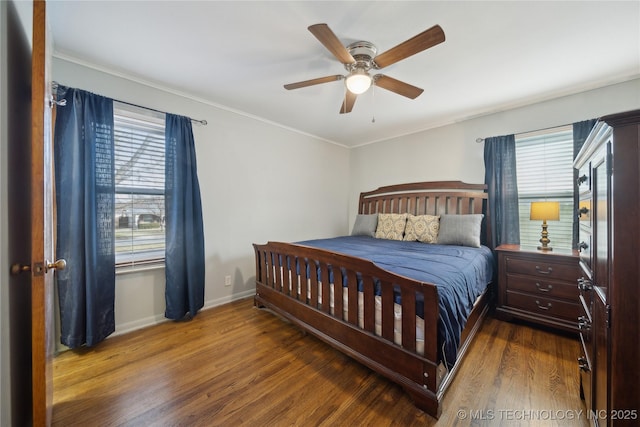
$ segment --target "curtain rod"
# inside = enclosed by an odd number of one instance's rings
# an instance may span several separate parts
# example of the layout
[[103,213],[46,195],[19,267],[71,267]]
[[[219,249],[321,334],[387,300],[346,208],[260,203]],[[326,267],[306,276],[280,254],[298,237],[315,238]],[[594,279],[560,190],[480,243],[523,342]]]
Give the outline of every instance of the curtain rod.
[[[570,123],[568,124],[561,125],[555,126],[551,126],[535,130],[529,131],[518,132],[514,133],[514,135],[518,135],[531,133],[538,132],[542,132],[553,129],[571,126],[573,125]],[[484,142],[486,138],[485,138],[480,137],[476,138],[476,143],[480,143]]]
[[[128,105],[152,111],[163,114],[168,114],[167,112],[144,106],[129,102],[111,98],[114,101]],[[202,120],[195,119],[188,117],[192,122],[200,123],[202,125],[206,125],[208,124],[207,120],[202,119]],[[59,85],[59,83],[53,80],[52,85],[52,90],[56,90]],[[59,101],[52,101],[57,104],[62,106],[66,104],[66,100]],[[61,102],[65,101],[65,103]]]

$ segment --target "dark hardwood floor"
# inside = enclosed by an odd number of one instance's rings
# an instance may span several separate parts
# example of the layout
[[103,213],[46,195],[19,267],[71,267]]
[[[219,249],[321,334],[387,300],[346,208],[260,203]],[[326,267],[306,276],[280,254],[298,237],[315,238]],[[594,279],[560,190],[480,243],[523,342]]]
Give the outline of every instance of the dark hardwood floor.
[[252,299],[246,299],[202,312],[190,322],[176,323],[168,322],[107,340],[94,348],[65,352],[54,358],[54,395],[53,426],[237,426],[357,426],[455,426],[587,426],[587,420],[579,393],[577,358],[579,351],[578,339],[523,325],[502,322],[491,317],[487,318],[473,343],[461,368],[445,396],[442,417],[437,420],[416,409],[409,398],[399,387],[309,335],[305,335],[270,312],[253,307]]

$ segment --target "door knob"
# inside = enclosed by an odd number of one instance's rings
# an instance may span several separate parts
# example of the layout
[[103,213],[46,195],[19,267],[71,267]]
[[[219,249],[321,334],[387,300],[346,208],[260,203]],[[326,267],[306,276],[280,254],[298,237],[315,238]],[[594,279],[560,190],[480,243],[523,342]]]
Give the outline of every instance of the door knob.
[[46,272],[52,269],[59,270],[64,270],[66,267],[66,260],[64,259],[59,259],[54,262],[51,262],[47,261],[46,264]]
[[10,270],[10,274],[12,275],[16,275],[23,272],[27,272],[31,271],[31,266],[29,265],[25,265],[17,263],[15,263],[11,265]]

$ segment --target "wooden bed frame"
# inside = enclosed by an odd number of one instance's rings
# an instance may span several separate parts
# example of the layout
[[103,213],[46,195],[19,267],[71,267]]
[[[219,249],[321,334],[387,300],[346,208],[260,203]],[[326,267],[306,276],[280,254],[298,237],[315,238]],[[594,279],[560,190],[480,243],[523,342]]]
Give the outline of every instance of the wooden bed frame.
[[[300,245],[276,242],[270,242],[264,245],[254,244],[256,263],[256,286],[255,305],[269,309],[392,381],[400,385],[413,399],[417,407],[438,419],[442,410],[441,404],[444,393],[454,376],[470,342],[478,329],[488,309],[491,292],[486,290],[476,304],[462,333],[457,360],[453,368],[447,372],[438,355],[438,294],[435,284],[420,282],[385,271],[367,260]],[[416,215],[464,214],[485,213],[482,243],[490,247],[486,205],[487,199],[486,186],[482,184],[468,184],[457,181],[441,181],[404,184],[382,187],[360,195],[358,213],[410,213]],[[341,283],[343,273],[347,276],[348,298],[348,319],[343,319],[343,298],[334,298],[334,308],[322,303],[318,295],[330,295],[329,274],[334,274],[333,282]],[[422,294],[424,301],[424,355],[416,351],[416,294]],[[402,310],[402,346],[394,344],[394,287],[401,292]],[[374,277],[382,288],[382,336],[375,335],[374,303]],[[357,274],[361,279],[364,297],[364,328],[358,327]],[[296,267],[305,272],[306,265],[319,266],[319,277],[312,273],[309,280],[298,280]]]

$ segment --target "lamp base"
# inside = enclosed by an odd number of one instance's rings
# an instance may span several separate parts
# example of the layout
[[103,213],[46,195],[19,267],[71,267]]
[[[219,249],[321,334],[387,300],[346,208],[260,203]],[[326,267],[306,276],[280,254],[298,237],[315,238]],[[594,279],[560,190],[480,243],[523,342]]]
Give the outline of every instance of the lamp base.
[[539,240],[542,245],[537,247],[538,250],[545,251],[552,251],[552,247],[548,246],[549,242],[550,244],[550,240],[548,237],[547,225],[546,220],[543,220],[541,236],[541,239]]

